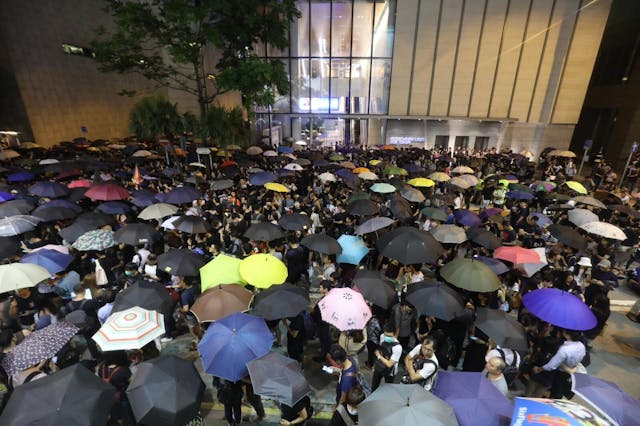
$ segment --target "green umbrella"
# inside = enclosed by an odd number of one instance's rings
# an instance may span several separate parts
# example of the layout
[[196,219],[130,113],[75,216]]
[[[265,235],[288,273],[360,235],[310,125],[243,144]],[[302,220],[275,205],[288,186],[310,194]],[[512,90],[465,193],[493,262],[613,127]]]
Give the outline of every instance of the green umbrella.
[[431,219],[446,222],[448,218],[446,212],[439,208],[431,207],[425,207],[425,208],[421,210],[422,214]]
[[457,258],[446,264],[440,269],[440,273],[443,278],[454,286],[471,291],[480,292],[489,292],[497,290],[500,286],[500,281],[495,272],[481,261],[467,258]]
[[328,159],[331,161],[340,161],[344,160],[344,156],[340,154],[333,154],[328,157]]
[[396,166],[389,166],[385,168],[384,167],[383,173],[389,175],[406,175],[408,174],[406,170],[400,167]]
[[222,284],[235,284],[237,283],[246,284],[246,281],[240,276],[239,267],[242,260],[225,254],[220,254],[200,269],[201,287],[203,292],[207,289]]

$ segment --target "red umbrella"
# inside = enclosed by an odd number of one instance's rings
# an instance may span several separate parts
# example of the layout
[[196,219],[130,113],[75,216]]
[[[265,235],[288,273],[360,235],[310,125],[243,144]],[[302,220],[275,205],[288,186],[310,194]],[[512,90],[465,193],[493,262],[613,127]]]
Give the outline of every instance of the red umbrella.
[[225,161],[219,166],[223,168],[225,167],[228,167],[236,165],[236,162],[235,162],[231,160],[226,160],[228,161]]
[[91,181],[85,180],[74,180],[67,185],[67,187],[71,189],[76,188],[87,188],[91,187],[92,183]]
[[69,169],[71,170],[66,170],[59,173],[55,178],[57,180],[62,180],[71,177],[80,176],[82,173],[82,171],[78,169]]
[[113,200],[120,200],[128,198],[130,195],[128,191],[122,187],[116,184],[108,183],[93,185],[90,189],[86,191],[85,196],[94,200],[110,201]]
[[534,263],[541,263],[542,261],[539,255],[535,250],[529,249],[524,248],[519,246],[503,246],[497,248],[494,253],[494,258],[505,260],[515,264]]

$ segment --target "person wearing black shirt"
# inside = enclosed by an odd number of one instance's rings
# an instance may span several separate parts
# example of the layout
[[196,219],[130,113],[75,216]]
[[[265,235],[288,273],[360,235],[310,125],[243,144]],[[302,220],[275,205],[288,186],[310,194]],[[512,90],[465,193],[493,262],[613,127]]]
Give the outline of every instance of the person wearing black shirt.
[[280,406],[281,416],[280,425],[286,426],[293,425],[304,425],[309,417],[309,413],[311,405],[310,397],[306,396],[292,406],[289,406],[283,403]]
[[350,426],[358,424],[358,415],[357,406],[367,397],[361,387],[355,386],[350,389],[347,394],[346,402],[337,406],[330,421],[329,426]]

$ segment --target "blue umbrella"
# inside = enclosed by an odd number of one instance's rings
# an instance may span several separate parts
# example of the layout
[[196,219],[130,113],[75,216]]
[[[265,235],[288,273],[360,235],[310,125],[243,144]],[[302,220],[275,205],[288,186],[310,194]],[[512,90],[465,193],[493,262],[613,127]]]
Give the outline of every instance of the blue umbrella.
[[344,179],[351,179],[357,176],[350,170],[345,168],[342,168],[334,172],[336,175],[341,177]]
[[53,200],[43,204],[37,207],[32,213],[36,213],[42,210],[50,208],[65,208],[73,210],[77,213],[80,213],[84,210],[80,206],[76,204],[71,201],[63,199],[56,199],[58,200]]
[[597,378],[587,374],[575,373],[572,378],[572,391],[577,394],[610,419],[621,425],[627,425],[636,424],[640,418],[640,402],[632,397],[623,390],[615,383]]
[[46,249],[42,249],[26,255],[20,260],[20,263],[29,263],[38,265],[43,267],[52,274],[59,272],[64,271],[73,260],[73,256],[62,253],[56,250]]
[[567,329],[581,331],[593,329],[597,324],[597,320],[594,314],[584,302],[579,298],[570,293],[554,288],[544,288],[535,290],[528,293],[523,297],[523,303],[526,308],[537,317],[553,325]]
[[271,172],[260,172],[249,175],[249,184],[256,186],[261,186],[267,183],[273,182],[278,178],[275,174]]
[[3,202],[11,200],[15,198],[12,194],[8,193],[9,192],[0,191],[0,202]]
[[489,267],[496,275],[500,275],[509,271],[510,270],[504,263],[497,259],[493,258],[479,256],[474,258],[480,261]]
[[292,170],[281,168],[277,170],[277,175],[278,177],[282,177],[295,176],[296,174],[296,172]]
[[198,347],[205,371],[209,374],[236,382],[248,374],[246,363],[269,353],[273,342],[273,336],[263,319],[252,315],[241,313],[235,313],[219,320],[209,327]]
[[506,193],[506,197],[518,200],[532,200],[534,197],[534,195],[528,192],[519,190],[511,190],[513,191],[509,191]]
[[337,256],[337,262],[349,264],[358,265],[363,258],[365,257],[369,250],[362,238],[356,236],[346,235],[342,235],[337,240],[342,248],[342,253]]
[[162,202],[172,204],[183,204],[190,203],[197,199],[202,198],[202,194],[194,188],[189,186],[182,186],[174,188],[168,192],[164,193],[160,193],[156,195],[156,199]]
[[473,227],[482,225],[482,221],[479,216],[472,212],[468,210],[464,209],[459,209],[454,211],[454,217],[457,223],[461,225],[466,226]]
[[491,425],[509,425],[513,412],[513,404],[480,372],[454,372],[440,371],[432,393],[453,407],[455,413],[460,426]]
[[32,180],[35,179],[35,175],[32,173],[24,171],[21,172],[18,172],[10,174],[7,178],[8,183],[9,182],[27,182]]
[[158,201],[155,196],[156,195],[139,195],[132,197],[131,202],[134,205],[138,207],[147,207],[158,202]]
[[32,185],[29,189],[30,193],[41,197],[54,198],[62,197],[68,195],[69,191],[67,188],[59,183],[51,181],[40,181]]
[[424,171],[424,168],[417,164],[413,163],[405,165],[401,166],[409,173],[419,173]]
[[294,151],[292,147],[284,146],[279,146],[277,151],[281,153],[292,154]]
[[101,212],[109,214],[124,214],[132,211],[132,207],[128,204],[124,202],[120,201],[108,201],[101,204],[95,209]]

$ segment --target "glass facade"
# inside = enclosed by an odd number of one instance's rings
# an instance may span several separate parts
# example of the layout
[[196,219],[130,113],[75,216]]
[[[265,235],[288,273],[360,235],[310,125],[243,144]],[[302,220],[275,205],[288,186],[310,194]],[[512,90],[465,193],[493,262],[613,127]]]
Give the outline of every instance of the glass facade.
[[[258,112],[258,120],[283,128],[281,134],[298,139],[307,137],[309,142],[324,141],[360,143],[362,138],[366,137],[366,116],[388,114],[390,76],[394,35],[396,0],[304,0],[297,3],[302,16],[292,24],[290,34],[290,48],[285,51],[275,50],[269,46],[257,46],[256,50],[268,58],[282,60],[289,72],[290,88],[289,94],[277,97],[276,101],[268,114]],[[350,117],[343,120],[339,118],[346,115]]]

